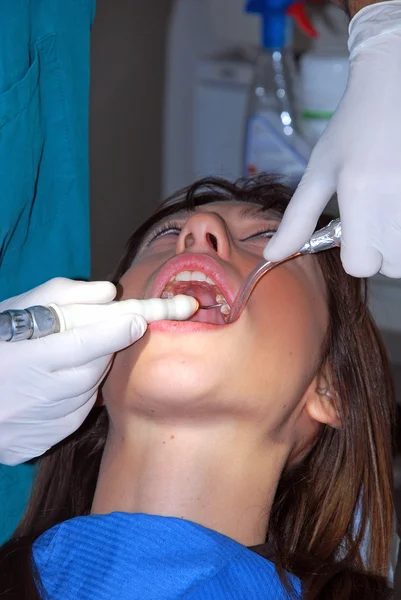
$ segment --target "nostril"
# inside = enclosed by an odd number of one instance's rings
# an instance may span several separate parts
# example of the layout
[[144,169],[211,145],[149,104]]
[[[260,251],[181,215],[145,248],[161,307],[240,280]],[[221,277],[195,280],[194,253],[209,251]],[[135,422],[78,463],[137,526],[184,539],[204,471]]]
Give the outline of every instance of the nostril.
[[213,248],[217,253],[218,248],[217,237],[212,234],[208,233],[207,235],[207,239],[210,244],[211,244]]
[[192,233],[186,235],[184,241],[185,248],[187,249],[193,246],[195,241]]

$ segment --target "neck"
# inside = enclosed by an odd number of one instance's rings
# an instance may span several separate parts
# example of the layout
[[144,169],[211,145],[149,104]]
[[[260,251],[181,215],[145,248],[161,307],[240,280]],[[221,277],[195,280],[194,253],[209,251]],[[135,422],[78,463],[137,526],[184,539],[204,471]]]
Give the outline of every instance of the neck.
[[111,426],[102,461],[91,513],[104,514],[116,511],[134,513],[143,513],[187,519],[223,534],[246,546],[264,543],[272,504],[279,478],[288,454],[286,449],[255,435],[255,423],[205,424],[159,423],[136,420],[125,424],[118,432]]

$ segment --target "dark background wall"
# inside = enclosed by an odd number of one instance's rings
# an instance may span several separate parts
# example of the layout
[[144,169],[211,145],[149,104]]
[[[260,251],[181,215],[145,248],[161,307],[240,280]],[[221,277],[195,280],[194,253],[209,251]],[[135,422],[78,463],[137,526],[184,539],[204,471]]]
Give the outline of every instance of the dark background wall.
[[112,272],[127,239],[133,230],[155,208],[161,197],[162,131],[164,92],[164,73],[166,38],[173,0],[98,0],[95,20],[92,33],[91,116],[90,154],[91,162],[92,279],[107,278]]

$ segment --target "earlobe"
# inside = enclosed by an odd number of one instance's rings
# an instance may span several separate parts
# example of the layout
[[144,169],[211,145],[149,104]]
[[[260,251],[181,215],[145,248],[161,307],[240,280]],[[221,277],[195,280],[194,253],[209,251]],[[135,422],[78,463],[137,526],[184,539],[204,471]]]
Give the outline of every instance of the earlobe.
[[326,368],[319,376],[316,382],[316,386],[314,391],[307,396],[306,408],[311,419],[320,423],[329,425],[334,428],[341,428],[342,424],[337,408],[338,404],[338,399],[331,383]]

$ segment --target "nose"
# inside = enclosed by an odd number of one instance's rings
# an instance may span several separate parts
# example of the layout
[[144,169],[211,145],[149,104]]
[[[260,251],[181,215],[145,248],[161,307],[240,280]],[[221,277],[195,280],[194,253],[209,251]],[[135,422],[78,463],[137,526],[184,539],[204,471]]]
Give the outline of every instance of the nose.
[[181,231],[177,241],[177,254],[184,252],[216,254],[224,260],[228,260],[230,253],[230,248],[229,233],[223,219],[215,213],[196,213],[189,218]]

